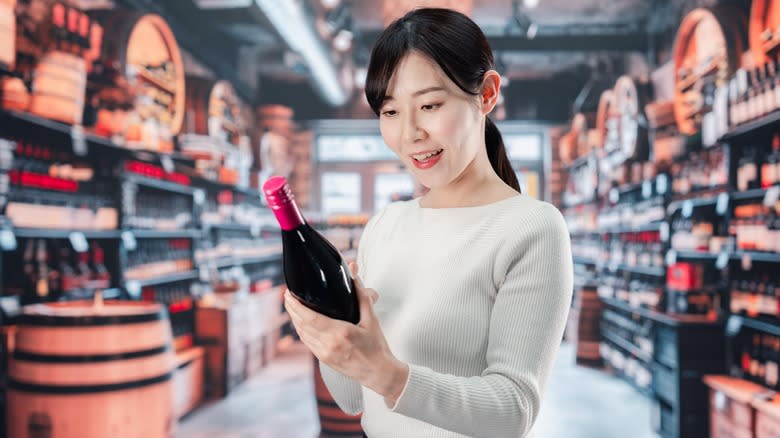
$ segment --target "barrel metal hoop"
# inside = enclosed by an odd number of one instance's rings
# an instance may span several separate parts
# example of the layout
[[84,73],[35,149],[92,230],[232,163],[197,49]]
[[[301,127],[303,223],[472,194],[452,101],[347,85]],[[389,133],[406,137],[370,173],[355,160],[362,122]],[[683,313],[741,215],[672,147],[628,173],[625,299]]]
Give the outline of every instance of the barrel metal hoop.
[[96,385],[43,385],[17,381],[13,379],[9,379],[8,384],[9,389],[22,392],[64,395],[79,395],[83,394],[111,392],[131,389],[135,389],[162,383],[171,380],[174,372],[169,372],[162,375],[151,378],[133,381],[112,384]]
[[165,320],[167,317],[165,310],[161,310],[157,312],[132,315],[114,315],[108,316],[104,315],[96,316],[67,316],[45,315],[21,314],[19,325],[34,326],[59,327],[103,326],[113,325],[145,323]]
[[121,353],[94,355],[60,355],[42,354],[19,350],[14,351],[13,356],[15,360],[40,363],[56,363],[60,364],[71,363],[82,363],[107,362],[134,359],[156,355],[172,351],[171,345],[165,345],[163,346],[145,350]]

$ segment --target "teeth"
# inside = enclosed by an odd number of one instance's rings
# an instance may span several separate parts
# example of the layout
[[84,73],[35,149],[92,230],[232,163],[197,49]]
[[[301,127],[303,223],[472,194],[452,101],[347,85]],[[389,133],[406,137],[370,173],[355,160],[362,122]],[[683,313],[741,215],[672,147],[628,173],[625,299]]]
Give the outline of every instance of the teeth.
[[422,154],[413,155],[413,158],[418,161],[423,161],[438,154],[442,152],[442,150],[438,150],[438,151]]

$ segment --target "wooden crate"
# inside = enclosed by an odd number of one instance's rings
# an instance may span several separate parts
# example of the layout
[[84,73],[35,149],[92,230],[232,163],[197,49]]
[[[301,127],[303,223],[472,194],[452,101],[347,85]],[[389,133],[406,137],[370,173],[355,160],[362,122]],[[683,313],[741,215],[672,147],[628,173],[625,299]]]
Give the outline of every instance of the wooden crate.
[[263,345],[263,338],[270,330],[273,322],[281,311],[280,297],[275,288],[261,293],[240,296],[226,293],[218,301],[207,306],[198,306],[195,327],[197,344],[204,347],[206,354],[205,362],[206,372],[206,393],[209,398],[225,397],[231,390],[265,365]]
[[766,388],[744,380],[721,375],[706,375],[703,380],[710,389],[710,438],[755,438],[755,410],[751,402],[757,394],[765,392]]
[[780,398],[776,397],[770,401],[761,400],[757,399],[753,401],[753,405],[756,409],[755,432],[755,438],[780,438]]
[[205,369],[204,365],[205,355],[205,349],[201,347],[194,347],[181,351],[176,354],[176,362],[177,368],[174,374],[174,412],[177,418],[181,418],[195,409],[202,402],[204,395],[204,389]]

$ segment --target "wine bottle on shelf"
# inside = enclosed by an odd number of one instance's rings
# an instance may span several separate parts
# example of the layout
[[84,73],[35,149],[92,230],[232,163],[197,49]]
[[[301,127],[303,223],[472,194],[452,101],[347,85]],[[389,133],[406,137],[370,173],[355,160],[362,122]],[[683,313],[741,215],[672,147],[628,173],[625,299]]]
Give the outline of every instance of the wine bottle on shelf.
[[93,242],[91,245],[92,265],[92,281],[96,288],[108,288],[110,284],[110,274],[104,264],[104,251],[97,243]]
[[762,188],[767,188],[779,182],[780,182],[780,162],[780,134],[776,133],[773,137],[772,142],[772,151],[763,164],[761,170],[761,184]]
[[283,245],[283,258],[284,274],[287,286],[305,305],[314,310],[330,317],[355,323],[360,319],[357,294],[350,271],[338,251],[320,234],[307,224],[295,202],[293,194],[285,177],[273,176],[263,184],[263,192],[280,225]]

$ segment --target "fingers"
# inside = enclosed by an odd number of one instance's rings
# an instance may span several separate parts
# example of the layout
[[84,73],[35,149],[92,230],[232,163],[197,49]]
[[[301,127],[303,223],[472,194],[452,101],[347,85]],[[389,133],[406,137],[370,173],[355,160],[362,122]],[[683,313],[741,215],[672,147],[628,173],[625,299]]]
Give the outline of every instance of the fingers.
[[354,278],[358,276],[358,268],[357,263],[353,261],[349,263],[349,268]]
[[303,304],[288,290],[285,293],[285,307],[292,320],[297,320],[300,326],[310,326],[319,330],[325,330],[327,327],[329,318],[307,307]]

